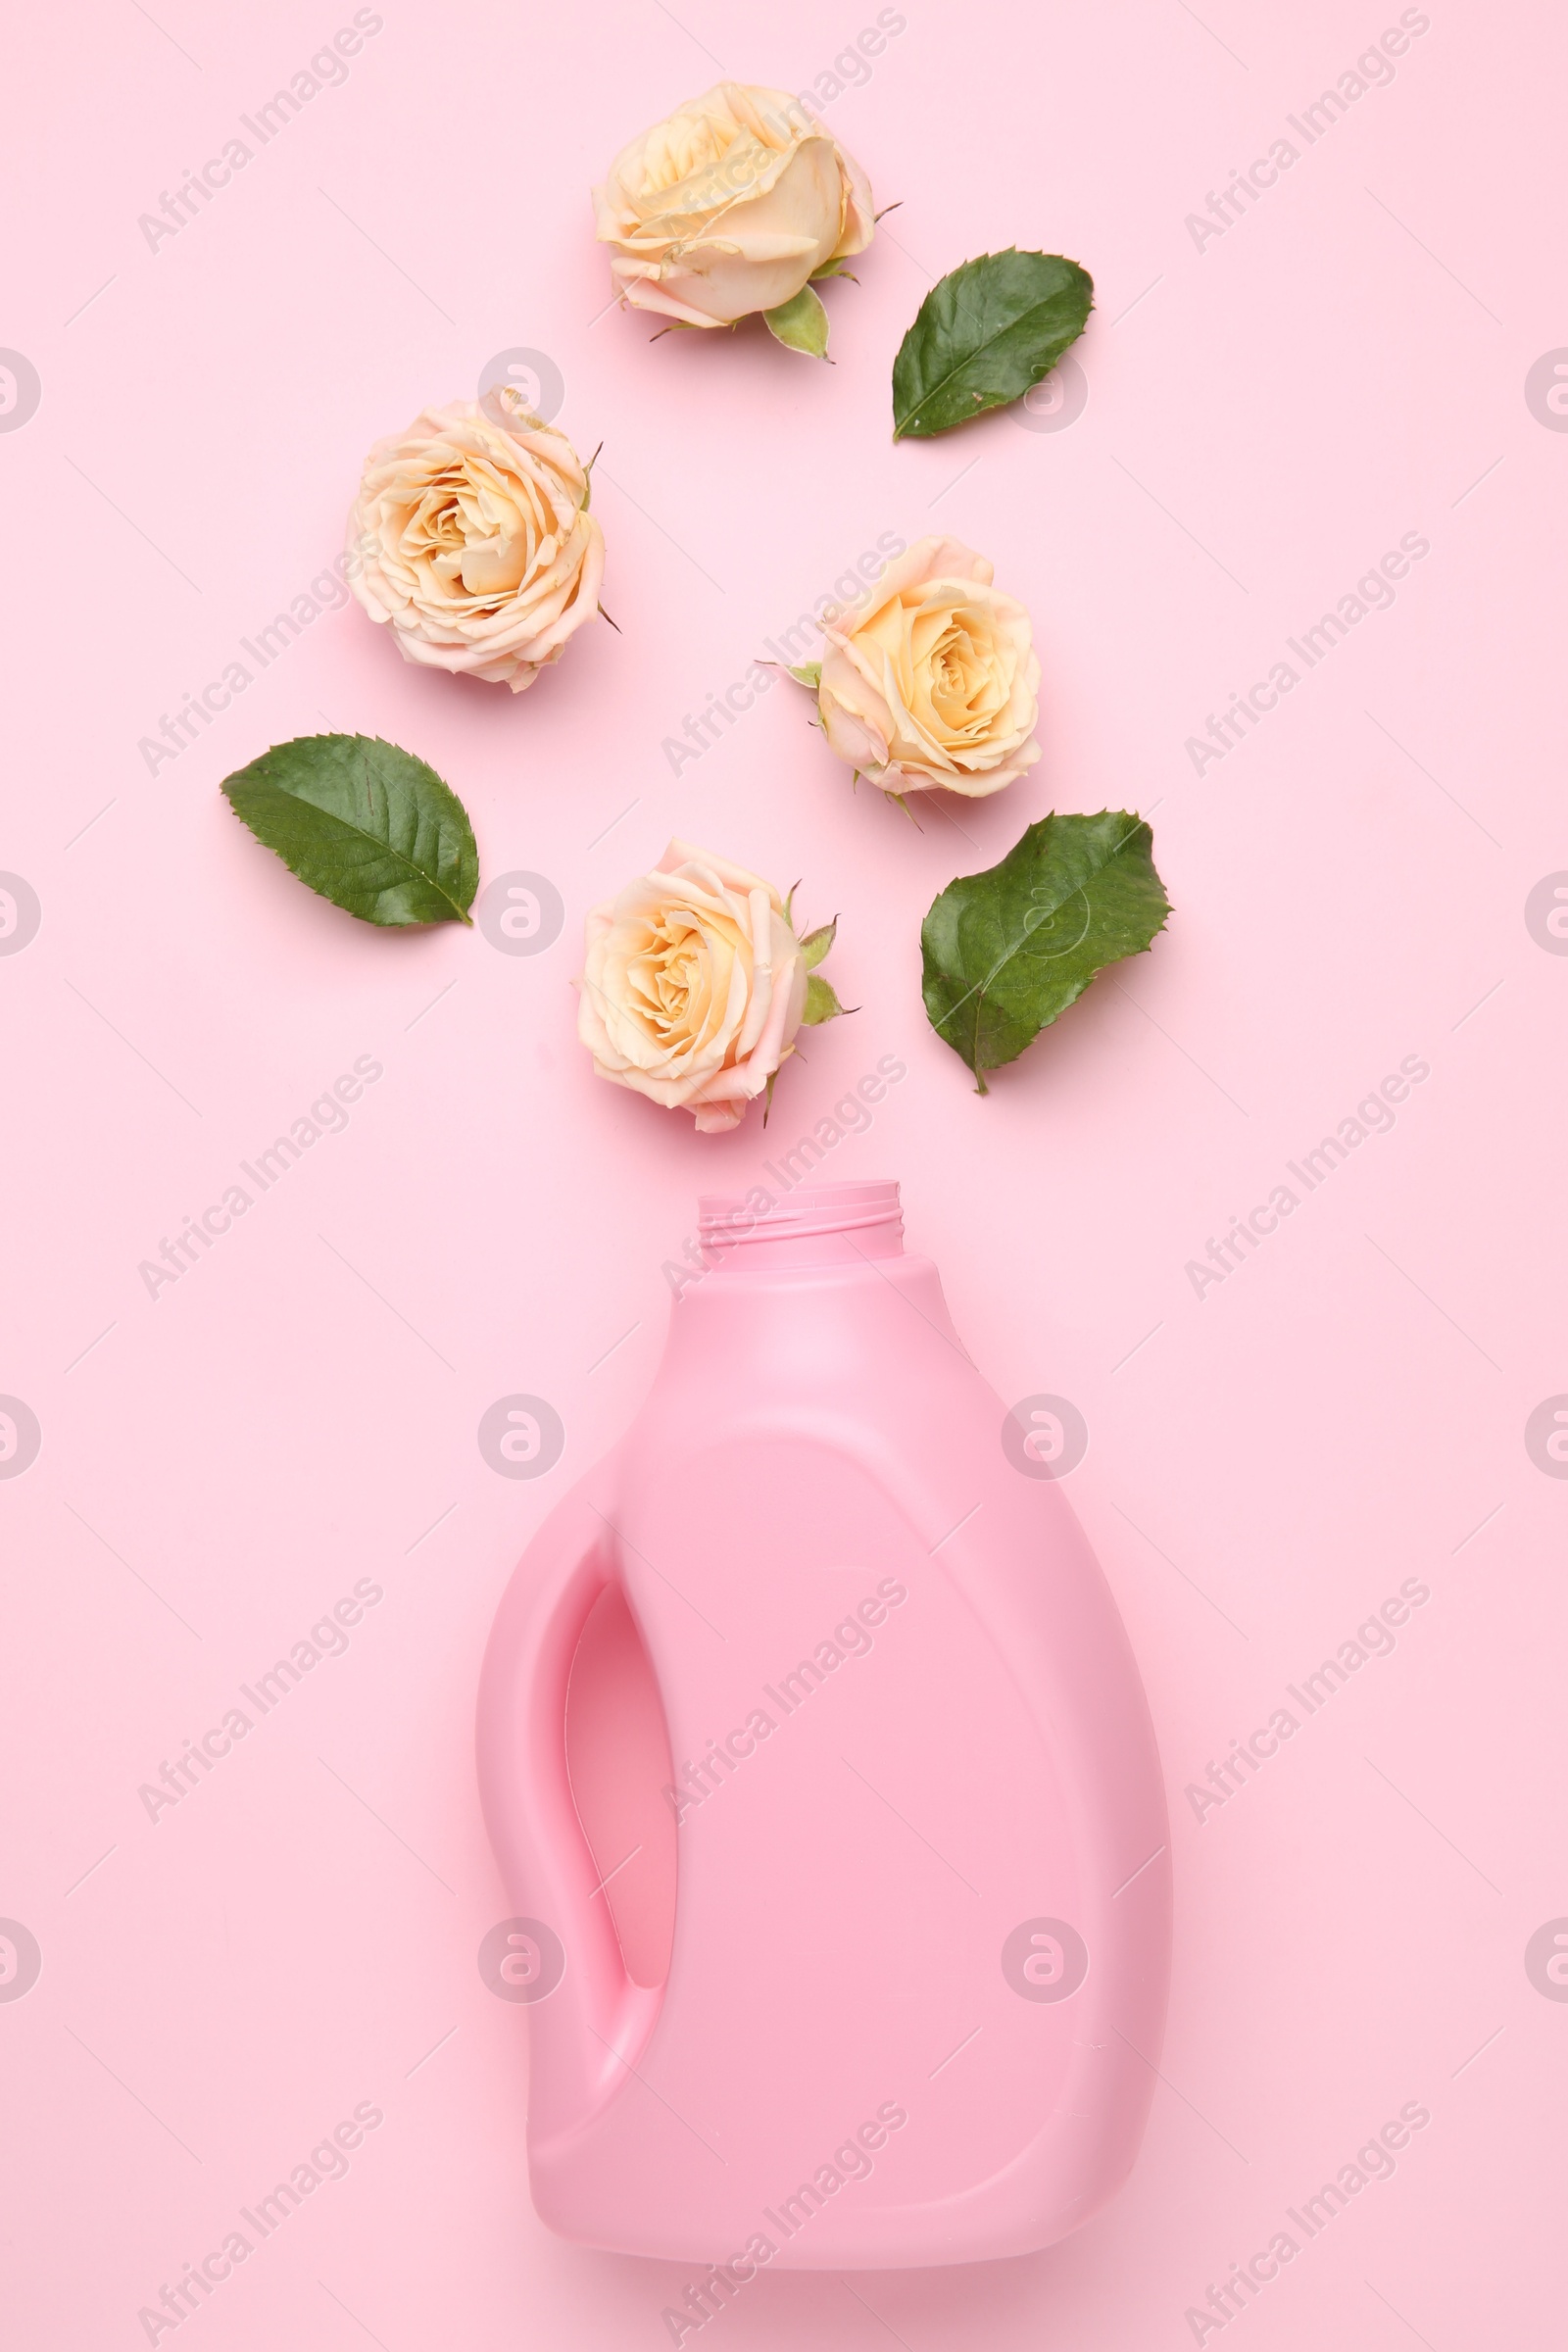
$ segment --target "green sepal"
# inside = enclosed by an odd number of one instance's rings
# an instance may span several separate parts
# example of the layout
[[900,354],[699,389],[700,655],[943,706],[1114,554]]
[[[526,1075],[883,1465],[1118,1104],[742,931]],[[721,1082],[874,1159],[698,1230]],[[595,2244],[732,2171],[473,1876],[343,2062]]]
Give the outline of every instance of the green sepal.
[[817,928],[802,939],[800,943],[806,968],[810,972],[825,958],[834,944],[838,919],[836,915],[828,924]]
[[781,344],[809,356],[826,360],[828,338],[828,317],[820,300],[808,283],[792,300],[760,314],[770,331]]
[[806,1006],[802,1016],[802,1025],[812,1026],[819,1025],[844,1014],[846,1008],[840,1004],[830,983],[819,974],[812,973],[808,980]]

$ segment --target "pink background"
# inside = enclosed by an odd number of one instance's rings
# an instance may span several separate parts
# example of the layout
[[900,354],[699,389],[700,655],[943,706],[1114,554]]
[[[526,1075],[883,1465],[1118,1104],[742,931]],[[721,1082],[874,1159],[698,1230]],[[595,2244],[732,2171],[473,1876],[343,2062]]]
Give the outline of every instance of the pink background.
[[[1561,16],[1448,9],[1312,148],[1285,127],[1399,16],[1395,6],[1025,8],[958,19],[924,3],[826,119],[897,212],[831,309],[833,368],[774,349],[761,331],[667,337],[612,311],[587,190],[623,139],[724,72],[803,87],[876,15],[828,0],[778,12],[624,0],[609,11],[406,10],[181,232],[150,253],[136,221],[351,19],[350,8],[96,5],[15,25],[5,343],[39,370],[42,405],[1,443],[10,656],[0,861],[38,893],[39,934],[0,967],[8,1143],[0,1382],[42,1425],[37,1461],[2,1482],[4,1913],[38,1938],[43,1974],[1,2017],[13,2335],[26,2345],[145,2342],[136,2314],[363,2101],[384,2124],[185,2326],[209,2347],[655,2346],[681,2273],[558,2243],[533,2218],[524,2181],[525,2018],[480,1983],[476,1946],[506,1908],[480,1826],[469,1747],[476,1666],[497,1596],[525,1538],[647,1393],[698,1188],[743,1187],[889,1052],[910,1069],[832,1171],[902,1179],[911,1245],[935,1256],[970,1349],[1004,1396],[1067,1395],[1092,1432],[1069,1493],[1104,1561],[1145,1673],[1170,1788],[1178,1930],[1171,2026],[1142,2162],[1115,2207],[1054,2252],[980,2272],[763,2278],[714,2326],[732,2346],[1147,2348],[1194,2341],[1185,2313],[1409,2101],[1432,2122],[1233,2325],[1260,2348],[1543,2343],[1561,2321],[1544,2248],[1560,2224],[1567,2011],[1526,1977],[1527,1938],[1563,1913],[1561,1486],[1526,1453],[1526,1417],[1568,1385],[1562,1319],[1561,961],[1526,928],[1526,895],[1567,862],[1558,710],[1565,440],[1526,404],[1526,373],[1568,338],[1562,302]],[[323,615],[177,760],[149,775],[137,744],[330,563],[366,448],[516,345],[552,356],[608,537],[610,612],[526,697],[413,670],[355,607]],[[661,746],[884,531],[967,539],[1032,611],[1044,667],[1042,762],[998,801],[902,815],[831,760],[792,688],[773,692],[677,779]],[[831,973],[858,1015],[809,1040],[770,1123],[716,1141],[590,1076],[570,994],[583,913],[680,832],[789,883],[810,918],[843,917]],[[1144,808],[1177,915],[1152,955],[1108,976],[980,1101],[921,1014],[917,931],[930,898],[1045,809]],[[565,900],[565,932],[537,957],[498,954],[479,930],[381,936],[312,898],[233,821],[216,787],[268,744],[325,726],[384,733],[429,759],[473,812],[483,874],[542,872]],[[998,417],[931,443],[890,444],[888,366],[932,274],[1010,241],[1079,256],[1096,276],[1084,414],[1055,433]],[[155,1303],[136,1266],[363,1054],[385,1072],[331,1136]],[[1431,553],[1240,748],[1197,777],[1183,744],[1408,531]],[[136,1791],[363,1577],[385,1597],[269,1720],[154,1825]],[[1199,1298],[1184,1268],[1409,1054],[1431,1077],[1240,1270]],[[1239,1793],[1199,1820],[1183,1791],[1410,1577],[1431,1599]],[[484,1408],[514,1390],[555,1403],[566,1452],[537,1486],[498,1478],[475,1445]],[[1185,217],[1283,134],[1301,160],[1200,252]]]

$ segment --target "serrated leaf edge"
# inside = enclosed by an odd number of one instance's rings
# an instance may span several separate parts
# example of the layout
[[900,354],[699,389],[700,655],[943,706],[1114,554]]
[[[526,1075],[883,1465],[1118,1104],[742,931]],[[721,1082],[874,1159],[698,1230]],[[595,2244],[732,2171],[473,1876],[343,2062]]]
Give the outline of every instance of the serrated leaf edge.
[[[257,833],[230,787],[244,788],[247,778],[255,785],[264,785],[284,798],[312,810],[314,815],[394,860],[413,879],[425,886],[453,909],[454,918],[472,928],[472,916],[440,881],[416,864],[391,844],[354,824],[337,813],[289,791],[285,785],[266,777],[256,778],[254,771],[274,755],[307,744],[348,740],[378,745],[421,765],[452,797],[468,827],[469,840],[473,840],[471,820],[461,799],[429,763],[401,746],[380,737],[315,735],[291,739],[270,746],[266,752],[221,781],[220,789],[235,814],[263,848],[267,848],[293,873],[294,866]],[[295,877],[329,905],[339,904],[296,872]],[[419,928],[420,924],[375,925],[379,928]],[[354,914],[354,910],[339,906],[339,911]],[[373,923],[374,917],[353,916]]]
[[[973,256],[948,272],[929,289],[902,342],[894,363],[895,371],[906,345],[919,323],[919,319],[928,305],[945,284],[960,275],[964,271],[986,262],[1004,258],[1008,254],[1029,253],[1037,258],[1059,260],[1078,270],[1089,282],[1090,292],[1089,308],[1085,315],[1085,325],[1094,309],[1094,286],[1091,274],[1080,262],[1066,255],[1046,255],[1033,249],[1022,249],[1012,246],[996,253]],[[895,442],[906,435],[918,418],[920,410],[966,367],[971,365],[994,343],[1001,340],[1003,334],[1012,332],[1022,320],[1016,318],[1008,326],[979,345],[944,376],[926,387],[912,409],[901,419],[896,410],[894,437]],[[985,414],[990,407],[1007,406],[1021,395],[1002,396],[989,403],[984,403],[974,414]],[[1057,365],[1067,349],[1071,347],[1070,341],[1056,357],[1052,366]],[[1071,341],[1076,341],[1085,329],[1081,327]],[[934,428],[938,431],[952,430],[953,426]],[[1047,368],[1035,381],[1040,381],[1045,373],[1051,372]],[[981,400],[983,396],[976,394],[976,399]],[[929,437],[935,438],[935,430]]]
[[[1031,922],[1020,937],[993,964],[983,979],[973,984],[954,1005],[944,1011],[940,1022],[927,1013],[934,1031],[956,1053],[977,1079],[976,1092],[983,1096],[990,1092],[985,1082],[985,1069],[1006,1066],[1004,1062],[980,1064],[978,1032],[980,1013],[988,992],[1000,974],[1022,950],[1027,941],[1040,926],[1060,910],[1072,897],[1083,895],[1088,906],[1085,885],[1079,884],[1050,906],[1042,909],[1038,921]],[[1079,1000],[1096,978],[1112,963],[1130,959],[1126,954],[1106,958],[1081,979],[1057,1008],[1039,1024],[1032,1038],[1006,1060],[1017,1059],[1047,1027],[1054,1025],[1070,1006]],[[974,1059],[944,1033],[958,1011],[975,996],[979,999],[973,1024]],[[1044,818],[1036,820],[994,866],[980,869],[976,875],[956,876],[934,900],[925,919],[929,920],[936,907],[957,882],[978,879],[1004,864],[1035,826],[1049,824],[1054,818],[1075,812],[1052,811]],[[1128,829],[1096,869],[1097,875],[1103,872],[1122,853],[1139,830],[1148,832],[1151,853],[1152,848],[1152,834],[1147,818],[1134,811],[1128,811],[1132,821]],[[1173,909],[1162,879],[1153,867],[1152,855],[1151,863],[1164,906],[1159,921],[1143,947],[1129,952],[1136,955],[1150,952],[1153,942],[1164,930]],[[1106,815],[1108,810],[1081,812],[1092,815]],[[1070,948],[1059,952],[1064,955],[1073,952]],[[1076,947],[1085,936],[1081,931]]]

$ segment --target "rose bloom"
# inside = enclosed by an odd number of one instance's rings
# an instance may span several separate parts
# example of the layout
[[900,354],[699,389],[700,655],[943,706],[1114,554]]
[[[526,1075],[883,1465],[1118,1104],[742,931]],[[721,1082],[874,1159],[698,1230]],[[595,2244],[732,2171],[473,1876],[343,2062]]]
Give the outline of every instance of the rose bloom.
[[747,870],[683,842],[672,841],[655,870],[628,883],[614,900],[590,911],[586,925],[586,958],[579,1004],[579,1035],[592,1054],[596,1074],[640,1093],[665,1107],[690,1109],[701,1132],[719,1133],[735,1127],[790,1051],[806,1005],[808,972],[778,891]]
[[825,647],[818,689],[819,715],[832,750],[891,795],[943,788],[972,798],[1001,790],[1041,757],[1035,737],[1039,669],[1026,610],[992,587],[993,565],[956,539],[930,536],[891,563],[872,590],[822,620]]
[[723,81],[628,144],[612,164],[605,185],[594,190],[598,239],[613,247],[612,279],[629,304],[698,327],[719,326],[789,302],[829,262],[853,256],[870,243],[873,227],[871,191],[864,174],[795,97],[772,89]]
[[371,618],[390,625],[405,660],[524,690],[544,666],[558,661],[570,635],[596,613],[604,564],[603,533],[588,510],[588,473],[564,434],[539,420],[514,397],[481,407],[466,401],[423,412],[404,434],[379,442],[369,454],[349,526],[348,577]]

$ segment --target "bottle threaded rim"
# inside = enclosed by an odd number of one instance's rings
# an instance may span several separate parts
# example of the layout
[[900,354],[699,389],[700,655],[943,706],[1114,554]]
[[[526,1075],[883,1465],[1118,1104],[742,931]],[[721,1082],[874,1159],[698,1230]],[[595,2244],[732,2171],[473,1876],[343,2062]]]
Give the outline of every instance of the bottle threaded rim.
[[703,1245],[747,1263],[792,1258],[801,1263],[801,1251],[825,1244],[833,1259],[900,1255],[903,1250],[903,1219],[897,1181],[874,1180],[826,1184],[801,1183],[782,1195],[763,1182],[747,1194],[704,1195],[699,1198],[699,1233]]

